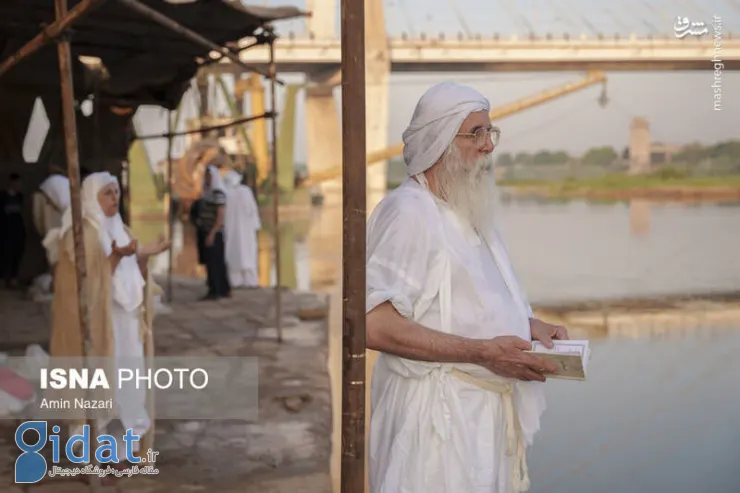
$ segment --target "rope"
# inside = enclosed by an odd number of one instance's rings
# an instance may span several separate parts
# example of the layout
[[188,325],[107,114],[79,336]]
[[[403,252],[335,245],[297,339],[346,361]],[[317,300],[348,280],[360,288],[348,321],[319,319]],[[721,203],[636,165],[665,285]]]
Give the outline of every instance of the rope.
[[415,37],[416,33],[413,27],[408,11],[404,2],[404,0],[398,0],[398,5],[402,12],[405,21],[409,30],[410,35]]
[[448,0],[449,3],[463,31],[468,37],[472,37],[472,33],[464,18],[464,17],[457,7],[455,0]]
[[500,2],[504,7],[511,18],[515,23],[518,21],[523,24],[528,33],[533,31],[532,27],[529,23],[527,19],[523,16],[515,9],[511,9],[508,4],[507,0],[500,0]]
[[494,380],[481,379],[463,371],[453,368],[450,373],[457,378],[483,390],[501,395],[506,427],[506,439],[507,443],[506,456],[513,457],[511,481],[513,492],[520,493],[528,490],[531,485],[526,458],[526,451],[513,401],[513,384],[507,384]]

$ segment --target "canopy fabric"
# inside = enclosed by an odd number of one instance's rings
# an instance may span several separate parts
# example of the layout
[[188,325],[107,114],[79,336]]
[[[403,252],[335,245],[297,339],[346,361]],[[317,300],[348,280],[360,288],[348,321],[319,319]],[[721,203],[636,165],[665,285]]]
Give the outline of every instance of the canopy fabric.
[[[82,56],[99,58],[110,76],[97,87],[101,96],[133,104],[153,104],[174,110],[198,67],[196,58],[205,58],[210,51],[113,0],[108,0],[73,25],[71,39],[76,93],[80,98],[92,93],[100,77],[96,70],[85,67],[77,58]],[[270,7],[244,6],[239,0],[197,0],[186,2],[158,0],[139,0],[145,4],[221,46],[233,43],[256,32],[270,22],[306,15],[296,7]],[[5,60],[38,34],[42,26],[55,21],[54,1],[46,0],[6,0],[0,3],[0,59]],[[0,79],[0,88],[4,88],[36,92],[59,91],[59,74],[56,45],[52,42],[19,63]],[[68,0],[68,6],[71,10],[81,0]]]

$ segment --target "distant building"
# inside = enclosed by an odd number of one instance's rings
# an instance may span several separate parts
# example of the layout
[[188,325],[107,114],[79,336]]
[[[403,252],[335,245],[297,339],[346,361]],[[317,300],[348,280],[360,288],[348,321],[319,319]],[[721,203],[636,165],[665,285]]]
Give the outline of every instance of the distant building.
[[630,127],[630,138],[628,151],[624,157],[629,161],[629,174],[636,174],[645,173],[651,171],[654,165],[671,163],[672,155],[680,151],[681,146],[669,145],[659,142],[651,142],[650,130],[648,121],[645,118],[637,117],[632,120]]
[[649,172],[651,167],[651,157],[650,146],[651,148],[649,123],[645,118],[637,117],[632,120],[630,127],[629,156],[629,174],[636,174]]

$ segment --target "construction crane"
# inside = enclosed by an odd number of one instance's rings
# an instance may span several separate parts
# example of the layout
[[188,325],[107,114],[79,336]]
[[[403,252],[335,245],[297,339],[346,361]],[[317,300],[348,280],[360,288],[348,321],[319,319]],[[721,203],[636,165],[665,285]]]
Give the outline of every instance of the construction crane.
[[[598,102],[603,107],[607,101],[605,92],[606,74],[601,71],[590,71],[584,79],[576,82],[572,82],[553,88],[548,89],[534,95],[523,98],[499,107],[493,108],[490,114],[491,121],[495,121],[519,112],[539,105],[598,83],[604,84],[602,92]],[[403,142],[381,150],[372,152],[367,154],[367,167],[402,154],[404,146]],[[342,171],[340,164],[328,170],[311,174],[307,183],[313,185],[341,177]]]

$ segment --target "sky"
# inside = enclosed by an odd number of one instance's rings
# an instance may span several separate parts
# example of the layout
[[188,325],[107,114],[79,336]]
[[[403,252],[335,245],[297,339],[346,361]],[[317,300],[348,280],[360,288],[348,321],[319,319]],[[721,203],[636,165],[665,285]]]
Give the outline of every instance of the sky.
[[[609,101],[604,109],[596,103],[603,87],[596,85],[497,121],[502,130],[499,152],[565,150],[576,155],[594,146],[610,145],[620,150],[627,145],[630,120],[638,115],[650,121],[652,140],[669,144],[708,143],[740,138],[740,72],[723,72],[722,111],[713,111],[713,72],[708,65],[707,70],[684,72],[607,72],[606,93]],[[524,37],[531,29],[539,35],[568,33],[572,36],[602,32],[606,35],[618,33],[624,38],[631,33],[673,36],[676,17],[681,16],[710,23],[713,16],[721,16],[724,31],[740,37],[740,0],[568,0],[384,0],[386,26],[390,36],[444,33],[454,37],[460,32],[485,36],[517,34]],[[488,97],[494,107],[540,91],[582,78],[584,74],[576,72],[479,73],[392,74],[390,83],[389,144],[398,143],[419,98],[428,87],[446,79],[471,85]],[[137,124],[141,133],[165,132],[164,112],[156,108],[141,108],[137,114]],[[299,95],[296,122],[296,161],[303,162],[306,158],[304,99]],[[275,24],[281,34],[292,32],[298,37],[306,32],[306,20],[300,19]],[[165,159],[166,141],[147,141],[152,163]],[[272,6],[291,4],[307,10],[306,1],[270,0],[247,3]],[[192,98],[185,96],[185,115],[194,116]],[[301,74],[282,74],[286,82],[302,82]],[[217,111],[227,116],[223,101],[215,103]],[[175,144],[175,155],[181,154],[184,145],[182,141]],[[282,91],[278,91],[278,108],[282,107]],[[313,0],[319,3],[335,4],[333,0]],[[339,101],[341,89],[336,87],[335,94]]]

